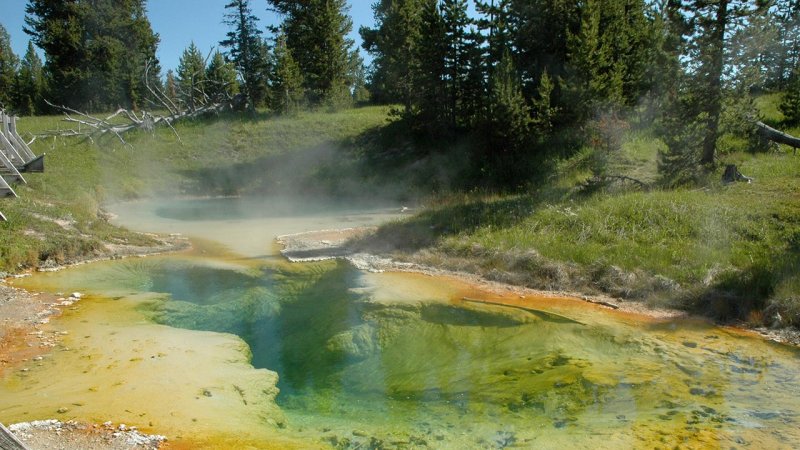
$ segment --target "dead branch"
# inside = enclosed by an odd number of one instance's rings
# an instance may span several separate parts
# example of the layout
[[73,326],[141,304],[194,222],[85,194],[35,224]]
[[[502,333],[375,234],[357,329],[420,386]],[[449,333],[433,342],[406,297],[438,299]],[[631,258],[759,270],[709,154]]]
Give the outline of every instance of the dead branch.
[[766,139],[793,147],[795,149],[800,148],[800,138],[791,135],[773,128],[761,122],[759,120],[756,124],[759,134]]
[[179,113],[180,109],[160,88],[151,86],[149,80],[149,73],[152,63],[152,59],[148,59],[145,66],[145,73],[144,77],[145,85],[149,92],[160,102],[160,106],[165,107],[171,115],[175,115]]
[[122,136],[127,132],[137,129],[144,130],[152,133],[156,127],[164,125],[170,128],[180,143],[181,139],[173,124],[179,120],[195,118],[208,114],[217,114],[233,107],[233,98],[229,95],[219,96],[213,99],[206,93],[204,82],[194,83],[195,74],[192,75],[192,96],[181,91],[182,96],[190,99],[188,106],[182,102],[176,103],[158,86],[152,86],[149,79],[149,73],[153,62],[148,60],[145,65],[144,82],[146,88],[157,101],[157,103],[148,98],[156,107],[162,107],[170,113],[166,116],[154,114],[143,110],[140,115],[134,111],[121,108],[103,119],[81,111],[62,105],[57,105],[45,100],[48,105],[63,112],[65,117],[63,121],[72,124],[78,128],[72,128],[47,132],[39,136],[68,137],[83,137],[93,142],[95,137],[107,134],[113,135],[124,145],[129,145]]

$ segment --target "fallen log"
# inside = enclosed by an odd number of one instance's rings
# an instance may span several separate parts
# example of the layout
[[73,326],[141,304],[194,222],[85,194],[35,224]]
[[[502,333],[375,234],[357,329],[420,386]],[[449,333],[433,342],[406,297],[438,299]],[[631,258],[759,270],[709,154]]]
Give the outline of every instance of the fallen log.
[[[120,109],[111,115],[103,119],[88,114],[62,105],[56,105],[44,100],[48,105],[63,112],[65,117],[63,121],[69,123],[77,124],[79,129],[50,130],[39,136],[78,137],[82,137],[93,141],[94,137],[106,134],[113,135],[124,145],[128,145],[123,136],[127,132],[137,129],[152,132],[156,126],[163,124],[170,128],[180,141],[180,138],[172,124],[180,120],[195,118],[208,114],[216,114],[230,108],[228,105],[219,103],[206,105],[192,110],[186,110],[167,116],[154,115],[145,111],[139,116],[135,112],[124,109]],[[124,123],[116,123],[111,120],[118,117],[122,117],[128,120]]]
[[762,122],[758,121],[756,125],[758,129],[758,133],[765,138],[772,141],[790,146],[796,149],[800,147],[800,138],[791,135],[773,128],[767,125]]
[[153,65],[153,60],[147,60],[145,67],[145,86],[154,98],[149,100],[156,108],[168,111],[169,115],[159,115],[144,110],[139,114],[135,111],[122,108],[105,118],[100,118],[64,105],[56,105],[45,99],[47,105],[64,113],[63,121],[78,127],[66,129],[52,130],[39,135],[41,136],[72,137],[80,137],[93,141],[94,137],[105,135],[113,135],[124,145],[128,145],[123,135],[132,130],[143,130],[152,133],[157,126],[163,125],[169,127],[180,142],[180,137],[172,124],[180,120],[197,118],[205,115],[216,114],[235,109],[237,98],[228,94],[217,95],[213,99],[205,93],[203,85],[194,88],[198,100],[193,100],[190,105],[174,101],[158,86],[152,86],[149,82],[149,72]]

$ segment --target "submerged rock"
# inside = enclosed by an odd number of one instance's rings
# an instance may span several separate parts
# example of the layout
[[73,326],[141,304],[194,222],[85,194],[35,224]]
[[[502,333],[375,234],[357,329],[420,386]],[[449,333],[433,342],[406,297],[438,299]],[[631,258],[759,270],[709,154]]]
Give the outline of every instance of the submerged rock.
[[341,333],[335,335],[328,340],[326,347],[327,350],[333,353],[340,354],[353,358],[361,359],[372,355],[379,347],[376,330],[370,324],[362,324]]

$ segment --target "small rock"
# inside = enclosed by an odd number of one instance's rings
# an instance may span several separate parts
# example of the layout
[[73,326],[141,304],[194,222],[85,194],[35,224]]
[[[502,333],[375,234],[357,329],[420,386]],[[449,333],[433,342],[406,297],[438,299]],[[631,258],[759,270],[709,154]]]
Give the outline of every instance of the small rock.
[[771,328],[773,329],[780,328],[784,325],[783,319],[780,313],[776,311],[772,318]]
[[353,430],[352,433],[355,436],[361,437],[365,437],[368,436],[368,433],[362,430]]
[[69,411],[69,409],[65,407],[62,407],[57,410],[57,413],[62,414],[63,414]]
[[71,298],[78,299],[82,298],[83,294],[79,292],[73,292],[70,296]]

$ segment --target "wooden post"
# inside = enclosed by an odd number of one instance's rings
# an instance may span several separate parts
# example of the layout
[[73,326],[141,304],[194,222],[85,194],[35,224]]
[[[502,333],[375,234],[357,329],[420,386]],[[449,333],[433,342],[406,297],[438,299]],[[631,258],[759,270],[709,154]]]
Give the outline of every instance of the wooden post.
[[22,176],[16,167],[10,159],[0,150],[0,175],[13,179],[26,185],[26,180]]
[[32,151],[25,141],[19,135],[17,131],[16,123],[17,117],[10,117],[9,126],[9,133],[12,138],[12,143],[16,143],[17,147],[18,153],[25,158],[25,163],[26,163],[36,158],[35,154]]
[[11,187],[5,180],[1,175],[0,178],[0,197],[17,197],[17,195]]
[[22,166],[26,161],[24,157],[20,155],[14,143],[14,139],[10,131],[10,117],[0,111],[0,152],[3,152],[7,158],[13,162],[15,166]]

